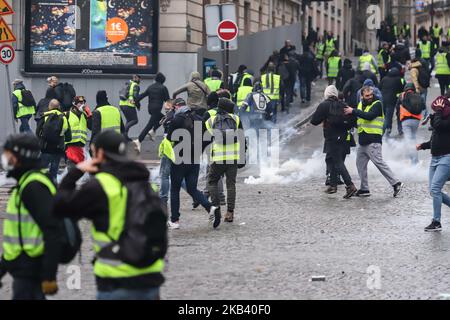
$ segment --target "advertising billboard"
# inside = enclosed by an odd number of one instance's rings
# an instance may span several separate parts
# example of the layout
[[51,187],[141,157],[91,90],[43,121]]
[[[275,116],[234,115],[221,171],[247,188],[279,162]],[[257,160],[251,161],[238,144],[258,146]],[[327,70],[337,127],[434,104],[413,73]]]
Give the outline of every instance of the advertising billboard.
[[115,74],[153,74],[157,73],[158,51],[158,28],[159,6],[158,0],[32,0],[26,2],[25,72],[36,73]]

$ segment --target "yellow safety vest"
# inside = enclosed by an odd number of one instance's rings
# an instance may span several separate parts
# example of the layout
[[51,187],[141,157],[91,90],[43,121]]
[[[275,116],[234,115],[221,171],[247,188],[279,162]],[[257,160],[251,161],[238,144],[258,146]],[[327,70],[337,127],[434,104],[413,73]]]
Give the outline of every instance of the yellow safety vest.
[[429,41],[427,41],[424,45],[422,41],[420,41],[419,44],[419,49],[420,49],[422,54],[422,58],[427,59],[429,59],[431,56],[431,42]]
[[[218,143],[214,139],[213,144],[211,150],[211,162],[219,162],[236,161],[240,159],[240,145],[239,140],[232,144]],[[215,120],[218,114],[213,115],[206,123],[206,128],[211,135],[214,135],[214,129],[212,128]],[[236,127],[239,128],[240,120],[239,116],[229,113],[229,114],[236,122]]]
[[5,217],[3,224],[3,256],[6,261],[11,261],[17,259],[23,252],[28,256],[32,258],[40,257],[44,254],[45,248],[43,234],[40,228],[28,210],[24,205],[21,199],[21,195],[24,189],[32,182],[39,182],[48,188],[52,195],[56,195],[56,188],[49,178],[42,172],[37,171],[35,172],[29,172],[23,175],[14,189],[8,202]]
[[[385,67],[385,63],[383,57],[383,53],[385,50],[384,48],[380,50],[378,54],[378,66],[379,68],[383,68]],[[391,61],[391,57],[389,53],[388,56],[388,60],[387,64],[389,64]]]
[[442,29],[441,27],[433,27],[433,34],[434,38],[439,38],[440,34],[440,33]]
[[219,90],[222,84],[222,80],[219,79],[207,78],[204,81],[204,83],[207,85],[211,92],[214,92]]
[[75,113],[74,114],[71,110],[69,113],[69,122],[71,130],[72,138],[72,140],[65,144],[72,144],[80,142],[83,144],[86,144],[87,138],[87,121],[86,117],[84,113],[81,113],[80,119]]
[[[108,199],[109,215],[108,231],[105,233],[97,231],[93,225],[91,230],[94,242],[94,251],[97,253],[104,247],[109,245],[113,241],[117,241],[122,233],[124,228],[126,215],[128,192],[127,188],[115,177],[108,173],[102,173],[95,174],[95,177],[100,184]],[[129,278],[154,273],[159,273],[163,271],[164,265],[163,259],[158,260],[149,266],[144,268],[138,268],[117,260],[106,259],[98,256],[94,265],[94,273],[97,277],[104,278]]]
[[[358,127],[358,134],[365,133],[370,134],[383,135],[384,118],[384,114],[382,110],[382,115],[372,120],[367,120],[360,118],[359,117],[357,121]],[[358,105],[358,110],[364,111],[369,112],[374,105],[381,101],[377,100],[370,104],[372,105],[366,107],[365,110],[363,110],[363,106],[361,101]]]
[[18,90],[13,91],[13,95],[17,97],[18,101],[18,109],[16,114],[16,118],[19,118],[30,115],[34,115],[36,113],[35,108],[35,106],[25,106],[22,102],[23,98],[22,93],[22,89]]
[[447,54],[449,53],[437,53],[436,58],[436,75],[450,75],[450,68],[448,64],[447,58]]
[[339,64],[341,60],[341,58],[339,57],[330,57],[328,60],[328,70],[327,74],[328,78],[336,78],[338,74],[339,70]]
[[[120,106],[136,107],[136,103],[135,103],[133,94],[134,92],[134,88],[138,85],[135,81],[131,81],[130,84],[130,88],[128,94],[127,100],[120,100],[119,105]],[[133,102],[130,102],[131,101]]]
[[99,107],[96,110],[100,113],[101,117],[101,128],[102,132],[103,130],[112,129],[119,133],[120,133],[121,127],[121,118],[120,111],[115,107],[110,105],[107,105]]
[[174,143],[168,140],[167,137],[164,137],[164,138],[160,144],[159,147],[159,157],[162,158],[165,156],[173,162],[175,163],[175,159],[176,160],[174,151],[173,146]]
[[324,54],[325,44],[322,42],[318,42],[316,48],[316,59],[321,60],[323,60],[324,56]]
[[253,91],[253,87],[251,86],[243,86],[239,88],[237,94],[237,106],[240,107],[241,107],[243,102],[245,101],[248,95],[249,94]]
[[332,52],[336,49],[335,46],[335,41],[336,41],[333,37],[332,39],[326,40],[326,45],[325,54],[326,56],[330,56]]
[[377,74],[377,69],[373,62],[373,58],[372,55],[368,54],[370,55],[363,55],[359,57],[359,69],[362,71],[365,63],[370,63],[370,68],[373,73]]
[[272,100],[279,100],[280,98],[280,83],[281,79],[280,75],[272,73],[266,73],[268,74],[263,74],[261,77],[261,82],[263,89],[264,94],[265,94]]

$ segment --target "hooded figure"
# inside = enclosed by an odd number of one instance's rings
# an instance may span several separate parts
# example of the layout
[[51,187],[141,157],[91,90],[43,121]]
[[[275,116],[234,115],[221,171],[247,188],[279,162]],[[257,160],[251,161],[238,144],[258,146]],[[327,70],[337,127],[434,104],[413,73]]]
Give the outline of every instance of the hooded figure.
[[175,99],[182,93],[187,92],[187,105],[193,110],[201,114],[207,109],[207,98],[210,93],[210,89],[208,87],[205,83],[201,81],[201,77],[199,72],[195,71],[191,73],[190,81],[185,84],[179,88],[173,93],[172,98]]
[[[374,91],[374,95],[375,99],[380,100],[383,104],[383,97],[381,91],[375,86],[374,82],[370,79],[366,79],[363,84],[363,88],[366,87],[371,87]],[[358,104],[361,100],[362,95],[362,89],[360,89],[361,90],[358,90],[357,94]]]
[[344,86],[347,82],[349,80],[355,76],[355,71],[352,67],[352,61],[348,59],[345,59],[344,62],[343,67],[339,70],[336,83],[337,87],[340,91],[342,91]]
[[381,81],[379,86],[383,99],[383,103],[388,106],[395,106],[397,99],[397,97],[403,90],[404,85],[400,71],[396,68],[392,68],[388,73]]
[[46,94],[44,98],[39,101],[37,107],[36,120],[40,118],[42,115],[44,113],[48,111],[49,104],[52,99],[57,99],[57,96],[54,88],[50,87],[49,87],[46,92]]

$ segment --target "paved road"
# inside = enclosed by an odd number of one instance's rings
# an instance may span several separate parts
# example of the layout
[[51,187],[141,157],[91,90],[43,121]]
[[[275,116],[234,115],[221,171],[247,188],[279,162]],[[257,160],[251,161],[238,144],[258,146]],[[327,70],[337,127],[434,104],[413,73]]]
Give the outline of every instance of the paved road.
[[[448,264],[450,257],[450,225],[447,220],[448,209],[444,209],[444,231],[440,234],[423,233],[423,227],[431,220],[431,202],[427,190],[427,169],[429,153],[421,153],[421,163],[413,168],[405,156],[402,141],[393,140],[385,144],[386,157],[397,175],[407,184],[399,199],[393,199],[391,188],[372,166],[370,170],[372,198],[343,200],[343,189],[336,195],[325,195],[323,182],[325,168],[321,152],[322,142],[321,128],[307,127],[297,135],[293,135],[286,146],[282,146],[282,164],[280,169],[251,167],[239,175],[236,218],[234,224],[222,224],[218,230],[212,230],[207,223],[207,214],[200,209],[192,210],[186,193],[182,195],[181,229],[170,232],[170,246],[167,258],[166,281],[162,289],[162,298],[167,299],[438,299],[440,294],[450,292],[450,268]],[[82,226],[86,236],[81,266],[81,290],[68,289],[67,282],[74,271],[61,266],[59,280],[61,291],[56,299],[94,299],[95,285],[90,262],[93,253],[87,236],[89,225],[83,221]],[[10,280],[8,277],[0,298],[8,298],[10,294]],[[352,154],[347,161],[353,177],[358,181]],[[430,135],[425,127],[420,130],[420,141]],[[325,276],[325,281],[311,282],[311,276]],[[2,188],[0,200],[7,196]]]

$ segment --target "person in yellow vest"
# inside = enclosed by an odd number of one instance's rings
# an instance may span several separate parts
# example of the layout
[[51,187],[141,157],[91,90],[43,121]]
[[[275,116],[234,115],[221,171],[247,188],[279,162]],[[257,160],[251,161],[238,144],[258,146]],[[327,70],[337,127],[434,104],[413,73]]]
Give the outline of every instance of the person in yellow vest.
[[338,53],[336,49],[331,54],[327,61],[327,72],[328,84],[331,85],[336,81],[339,71],[342,67],[342,63],[341,58]]
[[253,86],[252,81],[250,78],[246,78],[243,83],[243,87],[242,85],[238,90],[237,95],[237,99],[236,106],[239,108],[241,108],[243,104],[246,100],[248,95],[253,92]]
[[88,130],[92,125],[91,120],[92,113],[91,113],[89,108],[86,104],[86,99],[82,96],[76,96],[73,101],[73,105],[70,111],[65,114],[67,118],[71,129],[72,139],[66,143],[66,148],[65,153],[68,161],[68,165],[72,167],[85,160],[85,148],[87,140]]
[[377,61],[370,53],[368,49],[365,49],[363,53],[364,54],[359,57],[359,65],[358,70],[364,70],[364,65],[367,63],[369,63],[371,72],[375,74],[378,74],[378,65]]
[[229,84],[229,88],[234,100],[236,99],[237,92],[239,88],[243,85],[245,78],[249,78],[253,80],[253,76],[248,72],[247,66],[241,64],[238,68],[237,72],[231,75],[230,76]]
[[123,121],[118,108],[113,106],[109,103],[108,98],[106,91],[102,90],[97,92],[96,99],[97,105],[93,113],[92,118],[92,128],[91,141],[93,141],[96,135],[102,131],[108,129],[112,129],[119,133],[124,132],[124,126]]
[[328,31],[327,36],[325,40],[325,57],[327,58],[331,56],[333,52],[333,51],[338,50],[336,38],[334,36],[332,31]]
[[261,80],[260,85],[262,90],[265,95],[269,97],[270,101],[268,105],[268,110],[269,108],[268,114],[270,114],[270,120],[276,124],[277,118],[278,106],[280,102],[281,97],[280,92],[283,92],[284,86],[282,79],[281,81],[281,76],[275,73],[275,63],[269,63],[267,73],[261,75]]
[[[234,104],[231,100],[224,98],[220,98],[218,104],[218,109],[217,114],[209,118],[205,124],[207,131],[212,135],[211,160],[208,173],[208,188],[212,201],[212,205],[218,207],[220,212],[220,202],[219,182],[224,174],[226,178],[227,194],[227,212],[223,221],[230,223],[234,221],[234,213],[236,201],[236,181],[238,170],[238,166],[245,158],[245,136],[243,127],[239,117],[234,114]],[[229,124],[229,129],[225,131],[219,130],[222,126],[217,123],[225,123]]]
[[389,44],[386,42],[382,42],[382,48],[379,50],[377,58],[378,65],[378,69],[380,76],[380,80],[384,78],[387,73],[389,69],[389,66],[392,60],[390,53]]
[[7,176],[17,181],[10,195],[3,221],[2,246],[2,255],[0,263],[0,278],[5,273],[9,273],[13,277],[12,290],[12,300],[44,300],[46,295],[54,295],[58,292],[57,277],[58,264],[62,250],[61,245],[63,236],[59,227],[59,221],[51,214],[54,202],[54,196],[56,188],[51,180],[45,172],[41,170],[39,141],[33,134],[19,134],[8,137],[4,146],[1,161]]
[[126,119],[126,123],[124,132],[124,136],[129,140],[131,140],[129,137],[129,130],[138,123],[138,114],[136,109],[140,109],[139,97],[140,93],[140,86],[141,77],[138,75],[134,75],[132,81],[131,79],[127,87],[128,91],[126,94],[126,99],[120,99],[119,105]]
[[215,92],[219,90],[224,88],[224,84],[222,80],[222,74],[219,70],[215,69],[213,70],[211,70],[211,76],[205,79],[204,82],[208,87],[210,91],[211,92]]
[[54,99],[49,102],[49,111],[45,112],[39,121],[37,127],[36,132],[41,141],[41,149],[42,153],[41,158],[44,167],[49,169],[50,176],[55,183],[57,182],[57,176],[61,159],[64,155],[65,147],[65,142],[71,141],[72,137],[69,123],[67,119],[61,111],[60,101]]
[[430,66],[431,66],[432,49],[433,49],[432,42],[428,40],[428,36],[424,36],[419,42],[417,46],[416,53],[416,57],[420,57],[426,61],[427,61]]
[[[131,200],[135,197],[146,200],[142,202],[152,201],[153,214],[158,216],[159,224],[154,225],[156,234],[167,237],[166,212],[162,209],[159,198],[154,194],[155,190],[150,183],[150,174],[145,165],[131,160],[127,155],[127,141],[122,135],[110,129],[104,131],[97,135],[91,147],[93,156],[91,160],[84,161],[71,169],[61,183],[55,199],[54,212],[63,217],[69,217],[73,219],[80,219],[84,218],[93,222],[91,229],[95,254],[94,271],[97,287],[97,300],[158,300],[160,293],[160,287],[163,283],[164,256],[167,245],[166,241],[158,242],[152,249],[158,253],[152,257],[139,255],[139,251],[145,250],[145,243],[134,244],[135,255],[130,255],[125,246],[120,246],[122,236],[127,235],[127,229],[131,223],[137,224],[133,217],[136,213],[131,210],[139,210]],[[77,189],[77,182],[86,172],[93,177]],[[135,237],[140,232],[133,229]],[[114,249],[121,247],[118,252]]]
[[322,37],[319,37],[318,41],[316,45],[316,50],[315,55],[319,72],[320,74],[320,78],[322,78],[323,74],[323,64],[325,56],[325,44]]
[[435,25],[431,27],[430,28],[430,32],[433,43],[438,47],[440,46],[440,39],[442,34],[443,36],[443,28],[437,23],[435,23]]
[[375,98],[373,88],[369,87],[362,87],[362,99],[357,108],[354,109],[350,107],[345,108],[344,113],[347,115],[354,115],[358,117],[358,124],[359,146],[357,152],[357,158],[356,163],[358,172],[361,182],[360,188],[356,195],[360,197],[366,197],[370,196],[368,177],[368,164],[371,160],[383,176],[388,180],[394,191],[393,196],[397,197],[404,185],[394,175],[392,171],[384,161],[382,155],[382,141],[384,121],[384,115],[382,102]]
[[21,133],[27,132],[31,132],[29,121],[34,114],[36,114],[36,104],[32,95],[30,91],[26,89],[23,80],[18,79],[13,82],[13,89],[12,98],[13,113],[15,117],[16,122],[20,120],[20,124],[19,131]]
[[435,59],[435,70],[436,74],[435,76],[438,80],[440,86],[441,96],[443,96],[446,92],[450,84],[450,54],[443,49],[445,48],[440,48],[438,53],[436,54]]
[[411,37],[411,29],[410,25],[406,22],[404,22],[404,24],[402,28],[402,33],[404,38],[408,41]]

